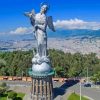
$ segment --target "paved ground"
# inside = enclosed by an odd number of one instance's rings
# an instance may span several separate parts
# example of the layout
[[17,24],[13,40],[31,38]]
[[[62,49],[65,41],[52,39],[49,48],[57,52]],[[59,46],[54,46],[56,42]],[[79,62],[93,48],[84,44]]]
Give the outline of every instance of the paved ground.
[[[82,85],[82,95],[88,96],[92,98],[94,100],[100,100],[100,87],[99,89],[87,87],[83,87]],[[80,93],[79,84],[76,84],[76,85],[69,88],[70,90],[74,90],[76,93]]]
[[24,100],[33,100],[30,98],[30,94],[26,94],[23,99]]
[[[76,82],[78,81],[70,81],[66,83],[53,82],[54,92],[54,96],[55,94],[54,100],[66,100],[70,93],[74,91],[74,92],[79,93],[80,92],[79,89],[80,91],[79,87],[79,83]],[[30,99],[26,99],[30,97],[30,91],[31,83],[27,82],[15,81],[17,82],[13,81],[15,82],[7,81],[7,84],[11,86],[11,88],[9,89],[15,90],[17,92],[22,92],[27,94],[29,95],[26,95],[24,100],[28,100]],[[90,97],[94,99],[95,100],[100,100],[100,88],[98,89],[90,88],[86,88],[82,86],[82,95],[85,95]]]
[[[65,100],[63,99],[67,100],[65,98],[65,94],[67,99],[69,93],[71,92],[75,92],[79,94],[80,92],[80,88],[79,83],[74,84],[74,85],[70,83],[66,83],[64,84],[58,88],[55,92],[56,93],[55,96],[55,100],[59,95],[64,97],[64,98],[60,100]],[[87,96],[93,99],[90,100],[100,100],[100,87],[99,89],[88,87],[86,87],[82,86],[82,94],[83,96]],[[57,100],[59,100],[58,98]],[[73,83],[73,82],[72,81],[72,83]],[[56,84],[55,83],[55,85],[56,85]],[[54,89],[55,89],[55,88],[54,87]],[[66,96],[66,94],[67,94],[67,95]]]

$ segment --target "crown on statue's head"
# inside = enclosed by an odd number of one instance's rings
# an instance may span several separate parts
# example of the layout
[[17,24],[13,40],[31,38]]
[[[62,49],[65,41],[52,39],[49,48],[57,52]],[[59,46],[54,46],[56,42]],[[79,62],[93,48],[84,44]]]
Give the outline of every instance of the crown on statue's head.
[[42,2],[40,5],[40,7],[44,7],[48,9],[50,9],[50,7],[49,3],[45,2]]

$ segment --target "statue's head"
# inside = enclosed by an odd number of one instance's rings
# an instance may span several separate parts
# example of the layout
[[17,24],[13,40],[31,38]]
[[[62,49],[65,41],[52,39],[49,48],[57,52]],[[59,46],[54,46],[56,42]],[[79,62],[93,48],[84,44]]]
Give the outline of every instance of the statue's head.
[[41,7],[40,13],[46,13],[49,8],[49,5],[45,3],[43,3],[42,2]]

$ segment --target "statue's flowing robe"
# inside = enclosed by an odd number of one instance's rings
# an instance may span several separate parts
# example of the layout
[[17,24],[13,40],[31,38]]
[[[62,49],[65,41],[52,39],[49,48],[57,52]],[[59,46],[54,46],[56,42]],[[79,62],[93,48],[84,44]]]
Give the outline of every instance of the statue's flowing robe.
[[31,23],[34,28],[35,37],[37,41],[37,55],[41,57],[46,56],[47,56],[47,35],[46,30],[47,26],[53,31],[55,31],[53,24],[52,16],[47,17],[45,14],[37,13],[39,14],[37,14],[34,16],[32,16],[30,17]]
[[37,47],[38,45],[37,49],[37,53],[40,57],[45,56],[47,56],[47,35],[46,31],[47,25],[47,19],[45,15],[45,14],[38,13],[37,15],[36,13],[35,20],[35,27],[37,27],[36,31],[35,32],[35,36],[37,40]]

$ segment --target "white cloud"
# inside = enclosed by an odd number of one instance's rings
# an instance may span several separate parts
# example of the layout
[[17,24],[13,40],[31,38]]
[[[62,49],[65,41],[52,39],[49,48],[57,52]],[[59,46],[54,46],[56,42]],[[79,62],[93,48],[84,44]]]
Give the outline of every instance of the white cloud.
[[18,27],[18,28],[14,30],[9,32],[11,34],[20,34],[18,35],[25,34],[29,34],[33,32],[33,31],[32,27],[26,28],[28,27]]
[[67,29],[87,29],[96,30],[100,29],[100,22],[89,22],[81,20],[76,18],[77,19],[63,20],[58,20],[55,22],[54,23],[54,24],[56,28]]
[[[55,28],[57,29],[61,28],[59,29],[87,29],[96,30],[100,29],[100,22],[91,22],[85,21],[75,18],[76,19],[64,20],[58,20],[55,22],[54,23]],[[12,34],[18,35],[17,34],[19,35],[24,34],[29,34],[33,32],[33,27],[20,27],[16,28],[16,29],[9,32],[8,32],[6,33]],[[5,33],[7,32],[1,32],[0,34],[7,34]]]

